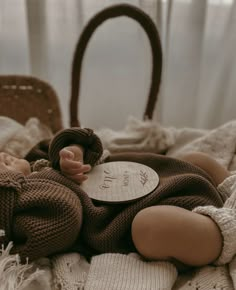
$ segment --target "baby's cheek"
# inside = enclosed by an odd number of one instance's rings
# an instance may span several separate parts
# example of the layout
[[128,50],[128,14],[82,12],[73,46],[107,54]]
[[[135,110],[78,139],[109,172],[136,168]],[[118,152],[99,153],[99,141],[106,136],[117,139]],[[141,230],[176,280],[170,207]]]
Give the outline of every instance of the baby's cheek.
[[25,175],[29,175],[31,172],[30,164],[28,163],[29,162],[23,159],[20,159],[18,163],[16,164],[16,168],[14,168],[19,170],[17,171],[19,171]]
[[1,162],[0,163],[0,170],[7,170],[7,168],[5,164]]

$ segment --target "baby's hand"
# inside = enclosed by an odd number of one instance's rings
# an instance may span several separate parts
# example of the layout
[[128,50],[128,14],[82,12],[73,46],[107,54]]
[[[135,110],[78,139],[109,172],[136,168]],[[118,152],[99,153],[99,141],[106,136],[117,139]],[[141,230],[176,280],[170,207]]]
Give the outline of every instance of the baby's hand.
[[79,184],[86,180],[88,176],[84,174],[91,170],[91,166],[88,164],[83,164],[83,148],[80,146],[76,145],[72,145],[64,148],[59,152],[60,158],[60,164],[61,172],[67,177]]

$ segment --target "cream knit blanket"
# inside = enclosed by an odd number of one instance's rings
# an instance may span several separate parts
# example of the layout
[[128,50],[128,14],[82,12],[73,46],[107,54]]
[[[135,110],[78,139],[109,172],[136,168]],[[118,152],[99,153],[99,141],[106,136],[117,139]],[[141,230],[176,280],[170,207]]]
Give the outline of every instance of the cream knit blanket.
[[44,139],[48,139],[52,137],[52,133],[50,129],[46,126],[41,123],[37,118],[31,118],[27,121],[25,125],[20,124],[12,119],[7,117],[0,116],[0,150],[16,156],[20,158],[24,157],[33,146],[34,146],[40,141]]
[[[41,269],[45,269],[45,274],[39,278],[37,275],[27,287],[18,289],[25,290],[48,290],[63,289],[67,290],[76,289],[94,290],[105,289],[129,290],[136,289],[159,289],[189,290],[236,289],[236,258],[232,258],[229,264],[221,266],[206,266],[185,275],[177,276],[174,266],[166,262],[145,262],[136,254],[125,255],[115,254],[106,254],[94,256],[89,264],[83,257],[76,253],[68,254],[56,256],[51,259],[44,259],[45,266],[39,263]],[[179,129],[173,128],[164,128],[156,122],[142,121],[130,118],[125,129],[121,131],[113,131],[109,129],[104,129],[97,131],[103,142],[105,148],[112,152],[121,151],[147,151],[159,153],[164,152],[173,157],[187,152],[196,151],[204,152],[212,156],[231,171],[236,170],[236,160],[235,156],[236,140],[236,121],[230,122],[214,130],[200,130],[188,128]],[[19,288],[9,288],[14,290]],[[33,267],[38,264],[32,264]]]
[[[145,262],[137,255],[104,254],[93,257],[89,266],[77,253],[70,254],[70,264],[74,265],[75,272],[68,272],[67,266],[68,264],[67,255],[57,256],[53,262],[53,273],[60,285],[65,277],[66,283],[62,289],[83,289],[90,290],[95,289],[99,290],[106,289],[122,289],[126,290],[139,289],[159,289],[189,290],[236,289],[236,260],[234,257],[228,265],[218,266],[207,266],[191,272],[187,275],[176,276],[176,270],[171,264],[164,262]],[[167,155],[175,157],[188,152],[195,151],[199,151],[207,153],[216,159],[223,165],[231,170],[236,170],[235,154],[236,142],[236,121],[230,122],[214,130],[200,130],[188,128],[179,129],[173,128],[163,128],[160,124],[147,121],[145,122],[130,118],[125,129],[121,131],[113,131],[109,129],[105,129],[97,131],[103,142],[104,147],[111,152],[124,151],[147,151],[159,153],[166,151]],[[80,278],[76,281],[72,281],[71,276],[75,277],[80,268]],[[84,271],[84,262],[87,266]],[[75,287],[80,284],[80,288]]]

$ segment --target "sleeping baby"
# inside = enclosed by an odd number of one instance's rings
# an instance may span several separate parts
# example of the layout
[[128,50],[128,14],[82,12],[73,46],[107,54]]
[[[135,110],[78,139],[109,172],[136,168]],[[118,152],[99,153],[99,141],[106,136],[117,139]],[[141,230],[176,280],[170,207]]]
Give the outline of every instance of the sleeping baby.
[[235,253],[234,231],[230,236],[228,230],[234,222],[235,211],[233,201],[234,193],[229,197],[233,189],[234,176],[230,176],[229,172],[214,160],[208,156],[201,153],[192,153],[178,159],[151,153],[119,153],[109,155],[103,162],[127,161],[142,164],[151,168],[158,173],[160,181],[157,187],[147,195],[137,199],[118,203],[109,203],[91,199],[80,185],[89,178],[89,173],[100,159],[103,152],[102,143],[91,129],[71,128],[58,132],[51,141],[48,151],[48,160],[40,160],[30,163],[24,159],[19,159],[4,153],[0,153],[0,191],[1,195],[0,212],[0,229],[5,230],[5,236],[1,238],[4,245],[13,240],[14,246],[11,253],[19,253],[23,261],[27,258],[31,261],[43,257],[63,252],[76,251],[88,257],[102,253],[123,253],[138,252],[144,259],[153,260],[168,260],[180,267],[200,266],[213,263],[227,263]]

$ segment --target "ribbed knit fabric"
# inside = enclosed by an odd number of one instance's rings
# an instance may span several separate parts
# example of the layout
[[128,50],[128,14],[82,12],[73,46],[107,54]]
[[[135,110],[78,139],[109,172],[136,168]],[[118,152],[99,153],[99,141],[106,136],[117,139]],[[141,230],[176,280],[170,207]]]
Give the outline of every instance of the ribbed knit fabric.
[[51,143],[49,149],[49,158],[52,162],[52,167],[58,169],[59,169],[59,156],[58,152],[65,147],[74,144],[79,144],[83,146],[85,150],[84,153],[84,162],[89,164],[94,165],[97,160],[101,157],[103,151],[102,148],[102,144],[99,138],[93,132],[93,130],[86,128],[80,128],[78,131],[78,128],[71,128],[66,130],[66,135],[65,131],[61,131],[56,134]]
[[228,192],[230,196],[226,201],[222,208],[216,208],[212,206],[198,207],[192,210],[197,213],[206,215],[211,217],[216,223],[219,227],[221,231],[223,238],[223,248],[221,253],[219,257],[215,262],[216,266],[217,265],[225,264],[230,262],[236,253],[236,174],[225,179],[221,185],[219,185],[219,189],[224,193]]
[[102,155],[102,147],[99,139],[90,129],[71,128],[58,133],[51,142],[49,149],[50,162],[54,168],[46,168],[26,177],[18,173],[10,171],[0,171],[0,178],[1,199],[0,208],[0,228],[4,229],[6,233],[5,242],[14,241],[14,251],[19,253],[24,258],[28,257],[32,260],[64,251],[79,251],[84,255],[93,255],[103,253],[128,253],[136,251],[132,241],[130,228],[134,217],[142,209],[150,206],[163,204],[179,206],[191,210],[198,206],[213,205],[220,208],[223,204],[223,199],[215,187],[210,177],[199,168],[188,163],[161,155],[145,153],[135,153],[119,154],[108,157],[105,161],[133,161],[149,166],[159,174],[160,182],[158,186],[154,191],[142,198],[128,203],[110,204],[95,202],[81,189],[79,185],[63,176],[59,171],[59,151],[65,146],[72,144],[82,144],[85,148],[85,163],[95,164]]
[[144,262],[137,256],[117,254],[102,254],[92,258],[90,269],[85,286],[85,290],[106,290],[104,289],[114,290],[171,290],[174,283],[175,283],[177,276],[176,268],[170,263],[166,262]]
[[103,151],[102,144],[99,138],[94,134],[92,129],[83,128],[77,129],[79,128],[71,128],[65,130],[59,131],[50,142],[50,140],[44,140],[40,142],[29,151],[25,157],[29,162],[33,162],[42,159],[49,159],[53,162],[52,164],[53,168],[59,169],[59,157],[58,152],[63,148],[70,145],[74,144],[78,144],[83,145],[85,149],[84,156],[84,162],[93,165],[98,161],[101,156]]

